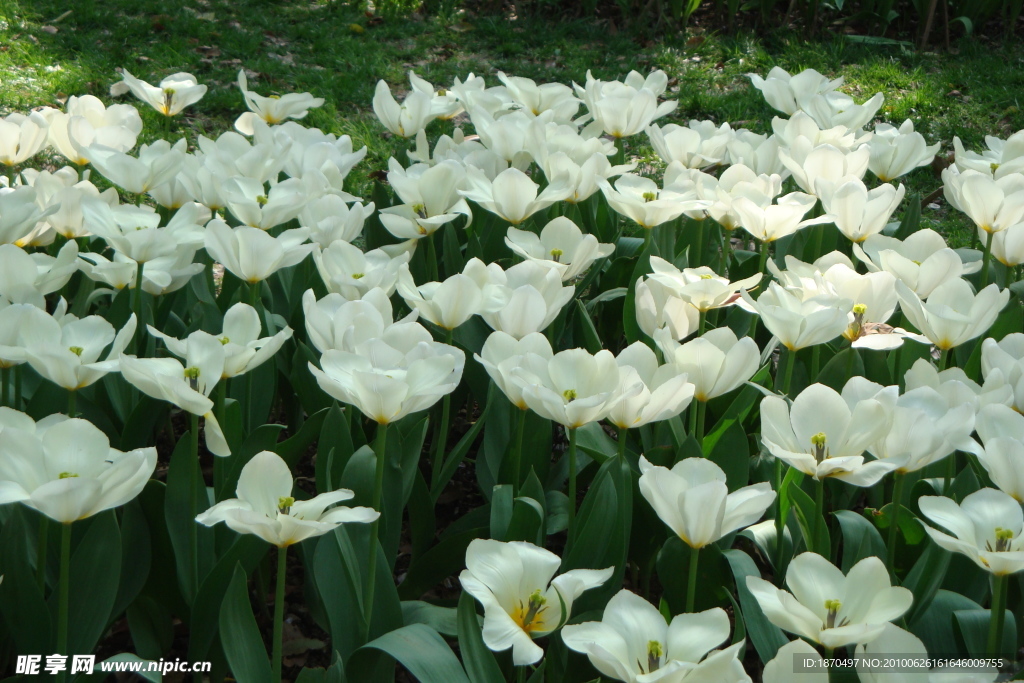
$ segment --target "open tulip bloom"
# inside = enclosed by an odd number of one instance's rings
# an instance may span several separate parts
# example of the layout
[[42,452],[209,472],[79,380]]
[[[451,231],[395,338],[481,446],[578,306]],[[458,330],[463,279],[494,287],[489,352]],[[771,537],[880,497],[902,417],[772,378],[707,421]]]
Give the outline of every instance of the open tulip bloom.
[[517,666],[533,665],[543,657],[545,651],[532,640],[547,635],[561,627],[570,616],[573,603],[584,591],[600,586],[612,577],[613,567],[601,570],[577,569],[555,576],[562,559],[553,553],[526,542],[501,542],[493,540],[477,539],[471,542],[466,552],[466,568],[458,577],[463,588],[484,607],[483,639],[485,646],[494,651],[503,651],[512,648],[512,662]]
[[758,577],[747,577],[747,586],[768,619],[778,627],[829,648],[869,643],[881,636],[887,623],[902,616],[911,606],[914,597],[909,589],[891,586],[888,572],[879,557],[870,556],[856,563],[845,577],[840,569],[819,554],[807,552],[793,558],[786,574],[787,592]]
[[185,108],[199,101],[207,91],[207,86],[199,84],[194,76],[188,73],[177,73],[164,78],[157,87],[138,79],[126,70],[121,70],[123,81],[111,87],[112,94],[129,91],[142,101],[148,104],[165,116],[175,116]]
[[940,496],[922,496],[918,502],[922,513],[929,521],[945,530],[941,531],[926,525],[925,530],[936,543],[947,550],[963,554],[984,570],[998,576],[1016,573],[1024,569],[1024,514],[1019,503],[1009,495],[1001,491],[986,488],[967,495],[959,505],[952,499]]
[[601,674],[626,683],[666,683],[685,680],[690,683],[737,683],[750,681],[738,658],[741,642],[716,651],[729,638],[730,626],[728,615],[720,608],[713,608],[700,613],[675,615],[669,624],[655,606],[636,594],[624,589],[608,601],[600,622],[591,621],[563,627],[561,635],[566,647],[587,655],[591,663]]
[[262,96],[248,89],[247,77],[244,69],[240,69],[238,75],[238,85],[243,95],[246,105],[252,111],[241,114],[235,123],[235,128],[245,135],[252,135],[254,131],[252,119],[257,117],[271,125],[280,123],[287,119],[303,119],[308,113],[309,109],[321,106],[324,102],[324,98],[317,98],[308,93],[288,93],[280,97],[272,96]]
[[614,245],[601,243],[592,235],[584,235],[577,225],[566,217],[558,217],[549,222],[538,234],[510,227],[504,241],[514,253],[526,259],[538,262],[559,272],[563,281],[569,281],[584,273],[596,260],[610,256],[615,249]]

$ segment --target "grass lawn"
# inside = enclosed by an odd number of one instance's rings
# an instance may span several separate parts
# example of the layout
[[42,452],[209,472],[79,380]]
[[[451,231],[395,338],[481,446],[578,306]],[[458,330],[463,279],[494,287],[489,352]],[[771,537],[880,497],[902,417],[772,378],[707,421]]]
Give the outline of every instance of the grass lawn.
[[[210,87],[209,94],[177,123],[193,142],[197,133],[216,134],[227,129],[244,106],[234,80],[240,67],[250,70],[250,87],[263,94],[309,91],[326,99],[326,105],[310,114],[307,124],[349,136],[371,152],[352,175],[353,191],[369,196],[369,172],[386,167],[386,159],[407,145],[385,133],[372,112],[371,99],[378,78],[403,88],[409,69],[437,85],[474,71],[496,84],[496,70],[547,81],[583,81],[588,68],[599,78],[618,78],[630,70],[664,69],[673,79],[672,92],[681,102],[672,119],[706,118],[737,123],[760,132],[769,130],[773,113],[744,75],[779,65],[791,71],[812,67],[832,76],[845,75],[846,89],[861,101],[880,89],[887,97],[880,115],[897,124],[910,117],[929,141],[942,140],[944,154],[952,151],[951,139],[958,134],[968,148],[982,146],[985,134],[1004,137],[1024,126],[1019,96],[1024,90],[1024,45],[994,46],[979,38],[962,39],[951,53],[917,53],[902,45],[867,45],[836,34],[808,43],[797,33],[731,35],[703,28],[658,39],[617,31],[605,24],[463,15],[442,18],[380,20],[352,7],[297,0],[173,0],[159,5],[116,0],[80,0],[67,12],[68,3],[57,0],[1,0],[0,11],[0,113],[44,105],[60,107],[67,96],[91,93],[109,101],[108,87],[118,79],[117,66],[153,83],[175,71],[189,71]],[[971,240],[966,220],[940,200],[924,211],[925,220],[937,223],[956,247]],[[923,167],[904,179],[909,190],[929,194],[941,185],[934,170]],[[163,133],[159,115],[139,104],[147,126],[142,141]],[[637,157],[651,155],[642,135],[632,140]]]

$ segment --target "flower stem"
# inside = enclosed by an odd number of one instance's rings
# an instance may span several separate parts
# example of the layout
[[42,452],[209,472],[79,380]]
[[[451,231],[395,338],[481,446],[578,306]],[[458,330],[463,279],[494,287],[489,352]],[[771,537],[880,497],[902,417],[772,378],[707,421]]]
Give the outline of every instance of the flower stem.
[[[57,634],[57,653],[66,656],[70,655],[67,644],[68,636],[69,588],[69,578],[71,546],[71,522],[62,523],[61,546],[58,613]],[[67,672],[66,668],[58,672],[58,683],[62,683],[66,680]]]
[[892,577],[895,578],[895,559],[896,541],[899,533],[898,528],[899,517],[904,486],[904,473],[897,471],[894,474],[892,501],[893,508],[887,542],[887,566]]
[[729,277],[729,271],[732,254],[731,237],[731,231],[723,228],[722,231],[723,240],[722,263],[722,275],[727,278]]
[[698,570],[699,554],[700,548],[690,546],[690,558],[688,570],[687,595],[685,612],[689,613],[693,613],[694,609]]
[[991,257],[991,244],[993,239],[994,233],[990,231],[986,230],[986,235],[983,253],[983,257],[982,268],[980,278],[980,287],[985,287],[988,283],[988,279]]
[[[439,494],[441,472],[445,457],[447,437],[449,426],[451,403],[451,393],[449,392],[442,398],[442,411],[441,418],[434,436],[434,454],[433,458],[431,484],[435,494]],[[451,345],[454,330],[447,329],[445,343]],[[433,234],[429,239],[432,246]]]
[[69,390],[68,395],[68,417],[73,419],[76,415],[76,404],[77,392],[74,390]]
[[[784,535],[785,527],[781,503],[781,495],[776,497],[776,508],[775,523],[776,539],[775,568],[777,583],[781,583],[783,577],[782,570],[784,559]],[[773,476],[774,489],[780,493],[783,479],[783,463],[777,456],[774,463]]]
[[812,350],[811,369],[810,381],[813,383],[817,381],[820,368],[820,352],[821,344],[814,346]]
[[690,405],[690,433],[693,435],[703,455],[703,442],[705,427],[705,420],[706,402],[697,400]]
[[37,543],[37,580],[41,595],[45,596],[46,573],[48,554],[48,539],[49,519],[40,513]]
[[[369,638],[373,607],[376,579],[377,552],[380,516],[370,524],[370,550],[367,567],[367,587],[365,595],[366,601],[364,605],[364,641],[368,642]],[[379,423],[374,446],[376,457],[375,485],[372,500],[372,508],[382,513],[383,480],[385,471],[386,451],[387,423]]]
[[[198,489],[199,485],[198,475],[200,471],[199,456],[199,415],[190,414],[191,421],[190,426],[190,448],[191,452],[190,471],[190,490],[189,495],[190,513],[193,518],[199,513]],[[193,593],[191,597],[195,597],[199,588],[198,561],[198,524],[194,522],[189,526],[190,532],[191,562],[191,588]]]
[[812,525],[811,551],[815,550],[821,555],[827,559],[830,555],[829,548],[823,548],[817,547],[819,543],[819,537],[821,533],[821,526],[824,516],[824,479],[818,478],[815,482],[816,487],[815,498],[815,507],[816,513]]
[[2,384],[2,398],[0,398],[0,404],[4,407],[9,407],[9,393],[8,389],[10,370],[7,366],[3,366],[0,370],[0,384]]
[[141,342],[144,332],[144,325],[142,319],[142,299],[143,291],[142,287],[144,267],[145,263],[141,261],[137,263],[135,286],[133,293],[133,311],[135,315],[137,328],[135,334],[134,345],[135,355],[139,357],[140,353]]
[[277,570],[273,630],[272,661],[273,681],[282,681],[281,675],[282,671],[282,641],[285,591],[286,563],[288,546],[280,546],[277,555],[278,563]]
[[759,273],[764,274],[766,269],[766,264],[768,259],[770,242],[766,241],[762,241],[760,245]]
[[617,427],[617,438],[618,456],[621,460],[625,457],[626,447],[627,429],[623,427]]
[[992,575],[992,599],[987,646],[985,654],[989,656],[999,655],[1002,648],[1002,636],[1005,617],[1006,591],[1007,575]]
[[517,408],[518,412],[515,446],[514,445],[512,468],[512,482],[514,494],[518,492],[521,479],[521,466],[523,438],[526,424],[527,410]]
[[943,371],[947,368],[949,348],[940,350],[940,356],[938,362],[938,370],[939,372]]
[[699,315],[698,336],[703,336],[706,330],[707,316],[707,311],[703,310],[699,310]]
[[438,262],[436,253],[435,238],[436,231],[426,238],[427,244],[427,258],[428,274],[431,280],[429,281],[438,281]]
[[577,482],[577,471],[576,473],[577,460],[576,428],[568,428],[569,442],[568,454],[569,462],[569,488],[568,495],[569,499],[568,504],[568,529],[569,537],[572,538],[575,527],[576,500]]

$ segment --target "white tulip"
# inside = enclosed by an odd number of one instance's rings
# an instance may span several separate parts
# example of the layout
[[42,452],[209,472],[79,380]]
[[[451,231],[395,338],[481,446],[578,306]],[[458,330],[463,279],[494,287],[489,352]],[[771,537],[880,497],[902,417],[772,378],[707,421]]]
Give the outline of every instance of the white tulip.
[[935,543],[948,551],[963,554],[981,568],[998,577],[1016,573],[1024,569],[1024,513],[1019,502],[1009,495],[996,489],[986,488],[967,495],[959,505],[952,499],[940,496],[923,496],[917,500],[922,515],[945,531],[925,525],[925,530]]
[[900,281],[896,281],[896,290],[904,314],[926,339],[943,351],[947,351],[982,334],[989,329],[1009,300],[1009,290],[1000,290],[997,284],[989,285],[976,294],[965,280],[956,279],[946,281],[934,289],[928,299],[924,301],[906,285]]
[[608,257],[615,251],[615,245],[601,243],[592,235],[585,235],[569,218],[557,217],[546,224],[539,234],[509,227],[505,242],[512,251],[525,259],[538,262],[546,267],[554,269],[559,272],[563,281],[569,281],[583,274],[596,260]]
[[[524,385],[522,392],[523,399],[529,408],[543,417],[559,423],[567,429],[574,429],[605,418],[614,401],[618,397],[619,379],[619,369],[610,351],[602,350],[593,355],[582,349],[570,349],[555,354],[542,366],[525,365],[511,370],[511,376]],[[632,388],[637,392],[642,391],[642,385]]]
[[875,123],[874,134],[868,142],[870,153],[869,169],[880,181],[887,182],[904,175],[918,167],[930,165],[940,147],[940,143],[928,146],[923,136],[914,130],[913,122],[908,118],[899,128],[883,123]]
[[247,79],[244,69],[240,69],[238,75],[238,84],[246,104],[250,111],[242,114],[235,122],[235,128],[245,135],[252,135],[254,131],[252,120],[257,117],[271,125],[280,123],[287,119],[303,119],[308,113],[309,109],[319,107],[324,103],[324,99],[314,97],[309,93],[288,93],[280,97],[270,96],[262,96],[248,89]]
[[694,399],[705,402],[734,390],[743,384],[758,370],[760,353],[755,341],[749,337],[738,339],[730,327],[711,329],[701,336],[683,344],[676,342],[666,330],[657,331],[654,336],[667,361],[673,363],[695,386]]
[[[616,363],[619,367],[619,385],[607,418],[614,425],[622,429],[636,428],[652,422],[669,419],[680,414],[690,403],[694,393],[694,385],[689,382],[684,371],[671,362],[660,366],[654,352],[643,342],[637,341],[625,348],[616,358]],[[642,385],[638,394],[635,389]]]
[[310,232],[304,228],[284,230],[276,238],[261,229],[245,226],[231,228],[223,220],[215,219],[206,226],[206,249],[210,256],[238,278],[251,284],[263,281],[279,270],[298,264],[310,253],[315,245],[305,243]]
[[16,113],[9,114],[0,120],[0,163],[9,167],[21,164],[41,151],[47,145],[49,123],[45,115],[38,112],[32,112],[27,115]]
[[827,342],[842,334],[849,326],[849,315],[853,308],[854,302],[827,291],[803,299],[773,281],[755,302],[745,290],[739,291],[744,300],[760,317],[763,324],[788,349],[792,351]]
[[404,251],[395,257],[379,248],[365,253],[353,244],[343,241],[336,241],[324,249],[314,249],[313,258],[321,278],[329,291],[339,293],[349,300],[359,299],[369,291],[376,288],[382,289],[389,295],[394,292],[401,267],[407,264],[412,255],[410,251]]
[[641,276],[635,284],[635,302],[637,323],[642,331],[650,337],[655,337],[659,330],[665,329],[671,338],[677,340],[683,339],[699,329],[699,312],[696,307],[677,294],[675,289],[654,278]]
[[477,258],[472,258],[467,263],[462,273],[456,273],[442,282],[431,282],[417,287],[406,263],[402,264],[399,270],[397,285],[398,292],[410,307],[415,309],[425,319],[446,330],[453,330],[477,314],[494,313],[507,305],[506,290],[491,282],[486,265]]
[[510,168],[499,173],[492,181],[479,168],[467,167],[466,189],[460,189],[458,193],[475,202],[485,209],[514,225],[522,223],[526,218],[558,201],[565,200],[573,191],[568,185],[558,184],[549,185],[538,194],[539,186],[524,173],[516,168]]
[[199,84],[194,76],[185,72],[173,74],[163,79],[157,87],[136,78],[125,69],[121,69],[123,81],[111,87],[111,95],[120,94],[129,90],[138,98],[166,116],[175,116],[185,108],[199,101],[207,91],[207,86]]
[[495,263],[486,266],[491,283],[501,288],[500,297],[509,303],[498,311],[484,312],[480,315],[492,329],[506,332],[516,338],[521,338],[531,333],[544,331],[555,319],[563,307],[572,299],[575,289],[572,285],[564,287],[558,271],[534,261],[524,261],[504,271]]

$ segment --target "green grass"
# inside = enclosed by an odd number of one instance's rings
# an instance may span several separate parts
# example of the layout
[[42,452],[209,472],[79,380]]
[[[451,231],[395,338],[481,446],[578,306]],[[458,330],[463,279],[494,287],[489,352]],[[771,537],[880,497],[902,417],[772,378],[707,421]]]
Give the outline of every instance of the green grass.
[[[194,73],[211,91],[178,125],[193,141],[197,133],[215,134],[230,127],[243,105],[234,80],[241,65],[257,74],[249,86],[262,94],[308,91],[327,99],[325,106],[309,115],[308,124],[351,137],[370,148],[368,158],[353,175],[353,190],[368,193],[368,175],[405,147],[404,141],[388,136],[377,123],[370,106],[374,85],[381,78],[402,89],[409,69],[437,84],[472,71],[497,84],[496,70],[541,80],[583,81],[589,68],[598,78],[616,78],[631,70],[664,69],[674,80],[671,95],[681,102],[673,119],[705,118],[736,122],[757,131],[768,131],[773,113],[744,75],[779,65],[791,71],[812,67],[832,76],[845,75],[848,91],[861,100],[880,90],[887,94],[881,117],[897,124],[909,117],[928,140],[943,142],[943,153],[950,153],[952,137],[958,134],[968,147],[980,147],[986,134],[1004,137],[1024,126],[1019,97],[1024,90],[1024,46],[993,48],[979,39],[962,40],[956,54],[915,53],[902,46],[867,45],[836,37],[808,43],[796,34],[775,32],[767,36],[714,34],[667,36],[661,39],[610,32],[607,25],[588,22],[553,22],[451,13],[445,18],[376,20],[356,8],[299,0],[171,0],[163,4],[143,4],[124,0],[82,1],[58,21],[69,5],[58,0],[0,0],[0,109],[5,113],[41,105],[60,106],[68,95],[92,93],[106,100],[118,66],[151,83],[176,70]],[[965,219],[942,206],[939,210],[925,210],[925,220],[937,223],[957,246],[970,241]],[[904,179],[910,190],[928,194],[941,184],[931,169],[924,168]],[[155,112],[145,111],[144,142],[162,131]],[[647,153],[642,139],[637,138],[634,152]]]

